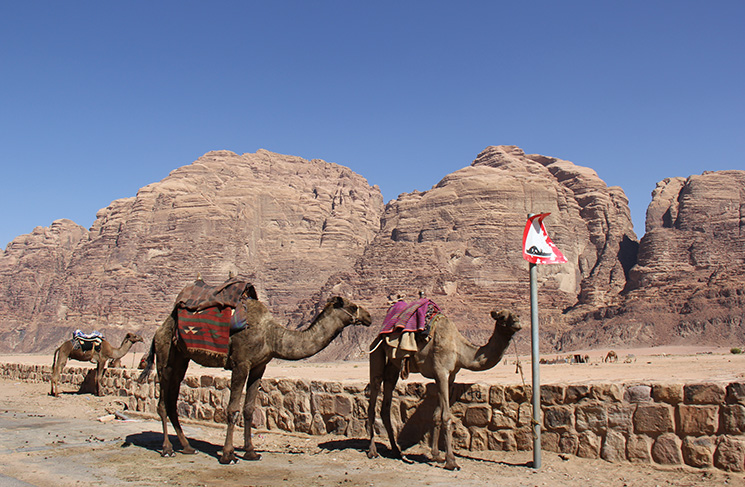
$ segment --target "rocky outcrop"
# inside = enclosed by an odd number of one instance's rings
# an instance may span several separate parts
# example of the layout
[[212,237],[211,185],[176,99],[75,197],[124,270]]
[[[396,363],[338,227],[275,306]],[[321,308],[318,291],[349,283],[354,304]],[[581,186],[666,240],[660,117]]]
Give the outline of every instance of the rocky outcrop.
[[[436,301],[466,337],[477,343],[491,334],[490,310],[509,307],[529,319],[528,265],[521,256],[521,237],[528,213],[551,212],[545,223],[552,238],[568,259],[568,264],[538,267],[542,346],[545,350],[697,342],[741,345],[745,340],[743,329],[745,274],[745,171],[725,171],[665,180],[658,185],[648,210],[646,234],[639,243],[632,229],[627,197],[620,188],[607,186],[593,170],[557,158],[526,154],[515,146],[487,147],[470,165],[447,175],[429,191],[406,193],[384,206],[380,190],[344,166],[263,151],[241,155],[226,151],[213,152],[100,211],[90,231],[64,219],[13,240],[0,259],[0,351],[49,351],[75,328],[104,331],[110,340],[120,340],[127,330],[149,336],[169,310],[178,292],[200,274],[207,283],[220,284],[230,272],[248,277],[281,323],[306,323],[330,294],[347,294],[372,312],[375,324],[367,330],[348,329],[315,359],[324,360],[363,355],[386,311],[389,296],[425,294]],[[517,334],[518,346],[530,339],[528,334]]]
[[723,345],[741,345],[745,339],[745,330],[742,325],[745,318],[745,171],[719,171],[683,178],[670,178],[658,183],[647,212],[646,232],[640,243],[637,265],[630,271],[627,294],[619,305],[602,308],[586,318],[559,341],[564,348],[601,344],[618,345],[656,345],[674,343],[705,343]]
[[264,151],[241,155],[226,151],[210,152],[190,165],[177,169],[161,181],[142,188],[135,197],[115,201],[100,212],[89,232],[69,222],[59,222],[13,241],[0,259],[0,280],[3,292],[0,296],[0,349],[17,351],[48,350],[75,328],[104,331],[113,339],[129,331],[138,331],[147,336],[166,315],[180,289],[199,275],[212,284],[222,283],[231,272],[248,276],[278,317],[292,320],[297,305],[323,285],[332,273],[351,266],[376,234],[383,205],[381,191],[347,168],[315,159],[311,161]]
[[[539,266],[541,315],[547,346],[564,327],[571,316],[618,302],[626,283],[626,274],[634,263],[636,244],[626,197],[620,188],[608,188],[594,171],[556,158],[526,154],[515,146],[498,146],[485,149],[470,166],[448,175],[429,191],[404,194],[386,206],[379,233],[353,268],[332,276],[324,292],[345,291],[368,303],[376,323],[380,323],[387,307],[387,296],[402,294],[414,298],[420,290],[437,302],[465,335],[474,340],[485,340],[490,330],[489,310],[505,308],[518,310],[525,320],[529,319],[529,278],[527,262],[522,258],[522,235],[528,213],[552,213],[545,222],[552,239],[567,257],[568,265]],[[377,329],[371,329],[361,337],[353,336],[333,342],[319,357],[334,357],[359,347],[355,342],[369,343]],[[529,336],[517,336],[518,343]]]

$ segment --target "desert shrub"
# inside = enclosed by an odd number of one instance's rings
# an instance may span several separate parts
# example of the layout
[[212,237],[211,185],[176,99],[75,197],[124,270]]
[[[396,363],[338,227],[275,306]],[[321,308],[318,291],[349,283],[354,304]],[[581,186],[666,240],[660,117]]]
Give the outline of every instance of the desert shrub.
[[730,349],[730,353],[733,354],[741,354],[742,352],[742,350],[738,347],[734,347]]

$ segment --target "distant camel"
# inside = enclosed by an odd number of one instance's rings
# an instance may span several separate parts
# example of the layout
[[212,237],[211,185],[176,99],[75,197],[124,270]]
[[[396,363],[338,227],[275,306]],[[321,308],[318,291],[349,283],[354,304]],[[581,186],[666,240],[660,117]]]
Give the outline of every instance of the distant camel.
[[509,311],[491,311],[491,317],[496,321],[493,333],[486,344],[481,346],[474,345],[461,335],[452,321],[443,314],[436,315],[430,322],[430,338],[411,358],[389,358],[386,341],[380,336],[372,343],[370,357],[370,385],[367,426],[370,440],[367,456],[372,459],[378,456],[374,438],[374,428],[377,398],[382,382],[383,392],[381,415],[395,457],[401,458],[401,452],[397,444],[391,421],[391,406],[393,393],[405,360],[409,362],[410,371],[419,373],[428,378],[434,379],[438,389],[438,402],[434,414],[434,424],[431,446],[432,458],[436,461],[443,461],[439,449],[440,432],[443,427],[446,447],[445,468],[450,470],[459,469],[454,456],[452,445],[453,416],[450,407],[450,394],[457,372],[463,368],[475,371],[487,370],[495,366],[502,358],[514,334],[521,329],[518,317]]
[[618,357],[615,351],[611,350],[607,353],[607,354],[604,359],[604,362],[608,363],[613,362],[618,362]]
[[59,396],[59,382],[61,374],[68,360],[72,359],[85,362],[92,362],[97,365],[96,372],[94,389],[96,395],[101,395],[100,388],[100,383],[107,361],[119,359],[125,355],[130,349],[134,343],[144,342],[141,336],[131,333],[127,333],[119,348],[115,348],[106,340],[102,338],[98,347],[93,347],[86,351],[84,351],[75,338],[66,341],[55,350],[53,361],[53,368],[50,381],[51,385],[50,395],[55,396]]

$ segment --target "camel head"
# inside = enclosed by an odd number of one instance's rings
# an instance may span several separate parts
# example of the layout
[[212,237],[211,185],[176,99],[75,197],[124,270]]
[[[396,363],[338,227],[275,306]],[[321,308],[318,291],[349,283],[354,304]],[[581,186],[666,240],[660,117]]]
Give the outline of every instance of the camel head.
[[357,305],[349,300],[340,296],[336,296],[329,299],[325,305],[324,312],[329,312],[335,309],[341,310],[352,318],[351,325],[360,324],[366,326],[370,326],[372,319],[368,311],[362,307]]
[[512,335],[522,328],[518,316],[510,311],[504,310],[498,311],[494,310],[490,313],[492,318],[496,321],[495,326],[495,331],[501,329],[508,332]]
[[125,337],[125,340],[130,342],[134,344],[135,343],[142,342],[144,341],[142,337],[136,334],[132,333],[127,333]]

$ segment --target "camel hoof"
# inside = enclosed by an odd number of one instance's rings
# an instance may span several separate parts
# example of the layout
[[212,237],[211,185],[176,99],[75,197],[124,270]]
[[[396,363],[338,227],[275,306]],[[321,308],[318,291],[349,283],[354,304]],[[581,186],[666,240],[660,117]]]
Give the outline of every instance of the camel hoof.
[[458,465],[454,462],[450,463],[446,463],[444,466],[444,469],[452,471],[456,470],[460,470],[460,466]]
[[175,457],[175,452],[171,451],[165,451],[161,452],[161,457],[169,458],[171,457]]
[[373,450],[368,450],[367,455],[368,458],[371,459],[378,458],[379,456],[378,452]]
[[231,452],[231,453],[226,455],[222,455],[219,460],[219,463],[225,465],[230,465],[238,463],[238,459],[235,455],[235,454]]
[[193,455],[197,453],[197,452],[194,448],[190,447],[187,447],[182,449],[182,453],[188,455]]
[[257,461],[261,460],[262,456],[261,454],[254,452],[246,452],[243,456],[244,461],[245,460],[252,461]]

